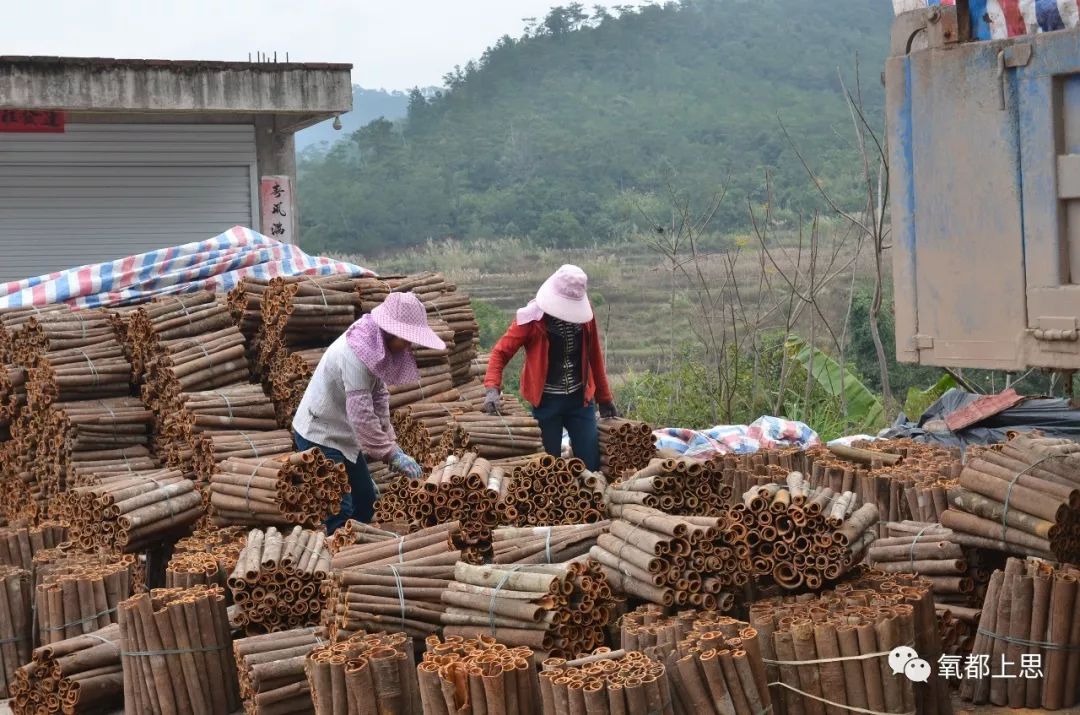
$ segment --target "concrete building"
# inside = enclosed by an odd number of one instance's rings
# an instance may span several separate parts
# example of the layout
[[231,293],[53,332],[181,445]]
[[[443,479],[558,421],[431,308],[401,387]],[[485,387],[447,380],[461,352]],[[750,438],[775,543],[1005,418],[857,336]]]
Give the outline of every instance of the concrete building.
[[0,56],[0,282],[211,237],[240,223],[282,240],[293,241],[296,231],[294,132],[352,109],[350,64],[216,62]]

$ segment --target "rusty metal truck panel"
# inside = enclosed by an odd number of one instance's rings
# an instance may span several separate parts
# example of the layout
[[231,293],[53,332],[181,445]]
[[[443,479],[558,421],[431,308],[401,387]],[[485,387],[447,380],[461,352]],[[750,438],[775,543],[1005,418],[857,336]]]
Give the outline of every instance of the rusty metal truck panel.
[[891,55],[886,64],[886,118],[888,130],[897,359],[921,364],[1019,370],[1028,367],[1080,369],[1080,49],[1080,30],[1065,30],[992,41],[968,41],[955,9],[942,7],[899,15],[895,21]]

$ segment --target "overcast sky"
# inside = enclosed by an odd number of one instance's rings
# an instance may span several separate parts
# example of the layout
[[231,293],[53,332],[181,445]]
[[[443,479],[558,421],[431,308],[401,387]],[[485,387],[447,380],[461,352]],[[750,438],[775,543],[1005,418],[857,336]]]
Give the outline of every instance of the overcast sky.
[[[0,24],[0,54],[87,56],[134,58],[247,60],[249,51],[277,51],[279,62],[288,50],[293,61],[352,62],[354,83],[370,88],[405,89],[415,86],[439,85],[445,72],[478,56],[503,34],[520,35],[525,17],[542,17],[551,6],[564,3],[556,0],[38,0],[4,2]],[[589,0],[585,6],[621,4],[607,0]]]

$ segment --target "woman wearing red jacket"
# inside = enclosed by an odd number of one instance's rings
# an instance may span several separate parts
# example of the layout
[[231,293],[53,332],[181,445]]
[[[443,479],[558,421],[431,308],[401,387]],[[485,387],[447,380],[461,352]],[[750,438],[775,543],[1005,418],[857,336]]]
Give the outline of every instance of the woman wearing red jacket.
[[560,456],[563,428],[568,431],[574,455],[582,460],[591,471],[600,470],[600,458],[595,404],[599,404],[600,417],[605,418],[618,417],[608,382],[598,330],[587,294],[587,276],[578,266],[564,265],[541,286],[534,300],[517,312],[516,319],[492,351],[485,379],[486,394],[483,411],[497,415],[504,368],[522,346],[527,351],[521,382],[521,394],[533,407],[533,414],[540,425],[545,452]]

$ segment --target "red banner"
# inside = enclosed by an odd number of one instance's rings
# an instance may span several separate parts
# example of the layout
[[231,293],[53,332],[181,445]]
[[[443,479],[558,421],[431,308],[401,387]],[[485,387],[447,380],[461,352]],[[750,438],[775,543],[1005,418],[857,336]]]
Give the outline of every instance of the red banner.
[[45,111],[0,109],[0,132],[64,133],[65,129],[65,113],[61,111]]

